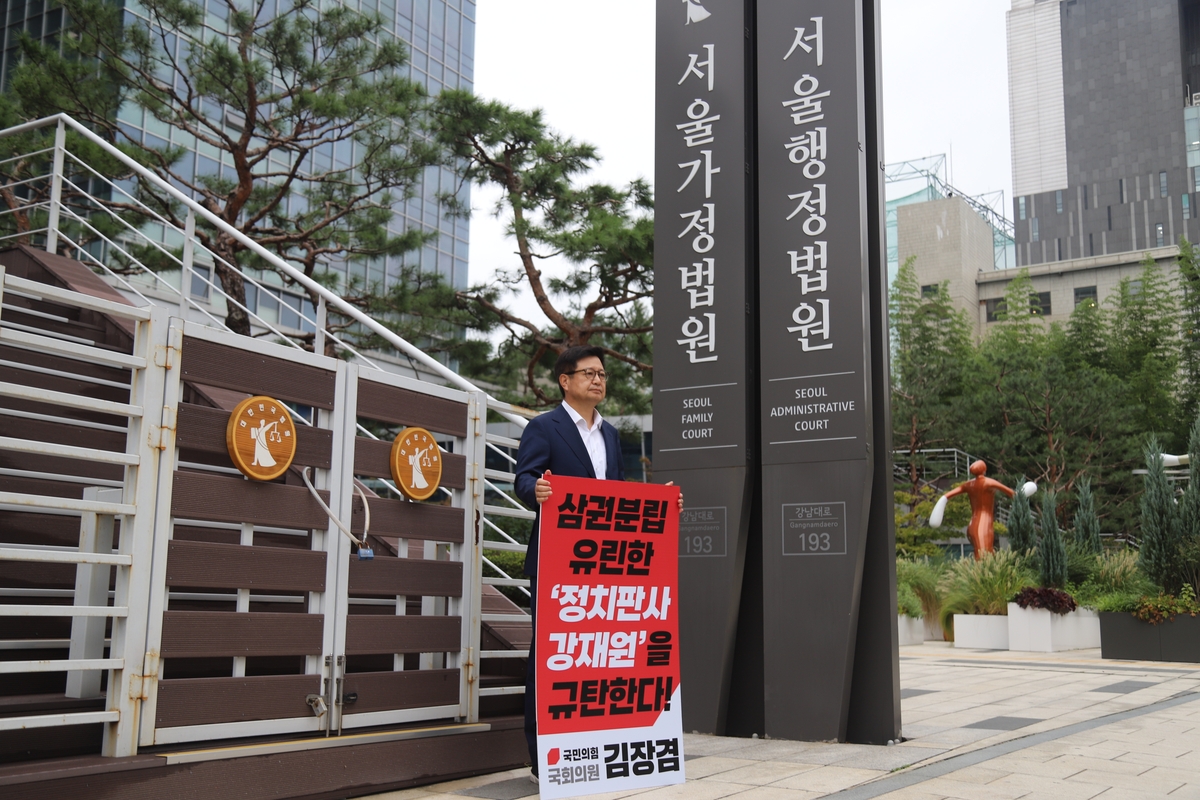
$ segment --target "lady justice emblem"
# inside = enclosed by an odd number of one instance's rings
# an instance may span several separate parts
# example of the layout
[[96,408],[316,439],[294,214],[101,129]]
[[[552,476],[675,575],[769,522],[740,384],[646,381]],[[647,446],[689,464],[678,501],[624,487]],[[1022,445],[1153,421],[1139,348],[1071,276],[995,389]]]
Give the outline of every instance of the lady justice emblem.
[[231,461],[245,476],[257,480],[272,480],[283,474],[291,464],[296,451],[296,433],[294,424],[286,407],[280,401],[264,396],[254,396],[240,402],[231,413],[226,432],[226,442]]
[[438,489],[442,472],[442,459],[437,443],[427,430],[417,427],[409,427],[400,431],[393,443],[390,460],[391,472],[397,488],[406,496],[415,500],[425,500],[432,496]]

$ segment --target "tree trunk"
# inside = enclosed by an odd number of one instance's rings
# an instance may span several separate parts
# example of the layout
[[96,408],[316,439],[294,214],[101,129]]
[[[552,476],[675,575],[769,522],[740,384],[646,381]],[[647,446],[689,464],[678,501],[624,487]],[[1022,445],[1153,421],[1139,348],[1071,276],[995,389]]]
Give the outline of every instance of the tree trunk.
[[227,263],[218,260],[215,265],[216,275],[220,280],[222,289],[230,300],[227,300],[227,314],[224,323],[232,332],[247,336],[251,334],[249,315],[243,307],[246,302],[245,284],[243,276],[239,269],[231,268],[226,263],[237,266],[237,258],[230,248],[221,241],[216,248],[216,254]]

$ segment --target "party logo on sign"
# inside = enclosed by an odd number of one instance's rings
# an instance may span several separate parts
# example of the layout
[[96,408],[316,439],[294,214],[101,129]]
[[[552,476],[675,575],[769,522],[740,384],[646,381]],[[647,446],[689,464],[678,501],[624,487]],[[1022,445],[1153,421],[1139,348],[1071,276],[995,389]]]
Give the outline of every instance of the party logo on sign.
[[409,498],[416,500],[426,500],[437,491],[442,473],[442,461],[437,443],[428,431],[419,427],[409,427],[400,431],[393,443],[390,462],[392,476],[398,489]]
[[240,402],[231,413],[227,426],[226,439],[229,455],[235,466],[246,476],[255,480],[272,480],[283,474],[292,463],[296,450],[296,433],[294,424],[287,409],[282,402],[268,396],[254,396]]

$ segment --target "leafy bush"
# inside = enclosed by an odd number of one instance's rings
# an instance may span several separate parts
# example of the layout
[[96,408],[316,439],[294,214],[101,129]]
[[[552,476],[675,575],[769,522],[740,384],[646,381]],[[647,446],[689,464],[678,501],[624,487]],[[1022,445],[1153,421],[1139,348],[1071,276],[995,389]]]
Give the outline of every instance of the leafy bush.
[[1056,614],[1064,615],[1077,609],[1077,603],[1069,593],[1058,589],[1028,587],[1019,591],[1013,600],[1021,609],[1044,609]]
[[923,609],[922,604],[910,585],[905,583],[898,583],[897,588],[898,613],[903,616],[918,619],[923,617]]
[[953,614],[1006,615],[1008,601],[1022,589],[1035,584],[1034,576],[1027,563],[1027,559],[1019,553],[1004,550],[986,554],[977,561],[973,559],[962,559],[952,565],[943,579],[943,602],[938,619],[947,633],[947,639],[952,640]]
[[1197,603],[1195,593],[1191,591],[1191,586],[1186,586],[1178,597],[1165,594],[1161,594],[1156,597],[1143,597],[1133,613],[1137,618],[1154,625],[1173,620],[1176,615],[1187,614],[1194,617],[1200,614],[1200,603]]
[[948,501],[941,530],[928,526],[928,519],[942,492],[931,485],[922,485],[915,494],[897,485],[894,489],[894,517],[896,529],[896,555],[903,558],[937,557],[942,554],[941,548],[932,543],[946,536],[945,529],[964,529],[971,517],[969,499],[963,494]]

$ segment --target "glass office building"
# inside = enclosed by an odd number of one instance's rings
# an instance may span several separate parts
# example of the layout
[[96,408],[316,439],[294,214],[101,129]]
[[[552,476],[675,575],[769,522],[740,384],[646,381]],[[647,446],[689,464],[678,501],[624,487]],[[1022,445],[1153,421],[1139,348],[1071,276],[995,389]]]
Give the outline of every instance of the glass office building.
[[[476,0],[345,0],[349,6],[365,13],[379,12],[390,24],[390,33],[408,45],[410,53],[409,76],[435,95],[444,88],[473,88]],[[440,272],[457,288],[467,287],[469,220],[447,218],[438,194],[457,192],[459,200],[469,206],[469,186],[461,186],[452,171],[443,167],[428,167],[413,199],[396,204],[391,229],[397,233],[418,228],[438,235],[420,251],[374,262],[330,263],[328,267],[344,276],[387,285],[397,280],[402,264],[419,265],[423,270]],[[13,67],[20,57],[19,38],[21,31],[45,40],[59,35],[63,25],[64,11],[48,0],[0,0],[0,21],[4,23],[3,52],[0,58],[0,84],[7,88]],[[191,151],[178,168],[185,175],[219,174],[234,169],[231,160],[203,144],[181,139],[181,134],[129,105],[118,115],[126,134],[149,145],[180,144]],[[307,299],[282,287],[279,277],[272,273],[261,276],[262,282],[276,286],[275,297],[262,297],[249,286],[247,303],[267,321],[296,329],[304,328],[294,310],[306,307]],[[353,157],[350,141],[318,154],[317,166],[349,166]],[[212,26],[223,27],[228,11],[226,0],[203,0]],[[274,0],[265,0],[263,14],[272,14],[291,5]],[[207,286],[195,279],[192,294],[205,298]],[[212,114],[221,115],[225,110],[213,107]],[[128,2],[130,12],[137,7]]]

